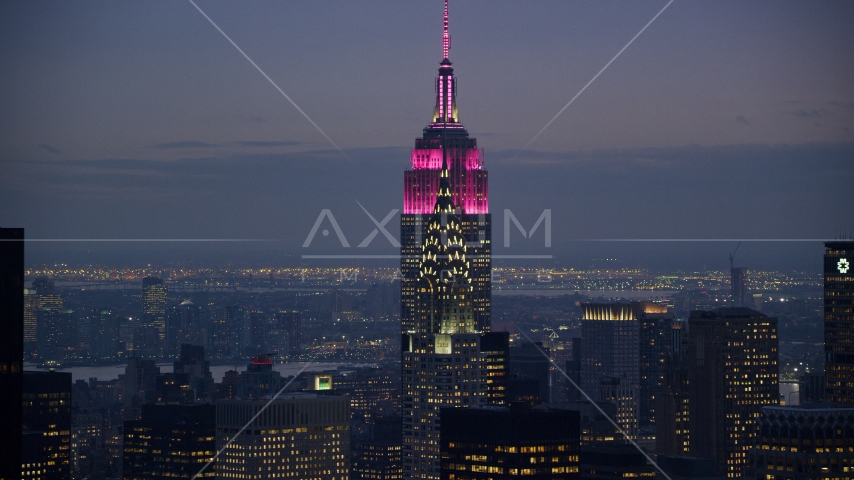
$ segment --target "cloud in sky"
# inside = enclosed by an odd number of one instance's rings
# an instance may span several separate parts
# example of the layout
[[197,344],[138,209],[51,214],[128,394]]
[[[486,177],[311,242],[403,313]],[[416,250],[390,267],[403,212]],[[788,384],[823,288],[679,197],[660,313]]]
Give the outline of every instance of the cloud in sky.
[[306,145],[306,142],[290,141],[234,141],[228,143],[243,147],[270,147],[289,146],[293,146]]
[[157,149],[181,149],[204,148],[209,148],[218,147],[219,145],[215,144],[197,141],[175,141],[171,142],[158,143],[153,147]]
[[[440,40],[441,2],[341,3],[331,10],[325,2],[258,3],[249,8],[214,1],[203,8],[355,161],[350,165],[187,3],[105,3],[95,9],[74,0],[61,2],[0,2],[0,73],[2,114],[0,118],[0,223],[23,225],[36,235],[98,236],[274,236],[298,246],[321,208],[335,209],[354,237],[371,229],[356,201],[378,216],[401,205],[402,178],[412,143],[432,113]],[[564,237],[648,235],[826,235],[850,220],[852,158],[854,51],[853,2],[732,2],[727,9],[701,2],[675,2],[527,151],[516,151],[660,9],[660,5],[636,1],[617,9],[605,2],[471,0],[451,6],[452,59],[458,80],[460,117],[472,133],[480,130],[490,176],[490,203],[498,216],[506,207],[530,216],[550,207],[555,213],[555,231]]]
[[822,109],[818,109],[812,108],[814,109],[802,109],[790,112],[794,116],[802,118],[820,118],[825,117],[826,111]]
[[48,144],[44,143],[40,144],[39,143],[39,147],[44,150],[51,153],[56,154],[62,153],[58,150],[58,149]]

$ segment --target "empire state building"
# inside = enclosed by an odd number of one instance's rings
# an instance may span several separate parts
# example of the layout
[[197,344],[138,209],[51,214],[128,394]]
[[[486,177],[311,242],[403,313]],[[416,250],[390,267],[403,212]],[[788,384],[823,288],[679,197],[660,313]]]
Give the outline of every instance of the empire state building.
[[459,121],[456,100],[456,78],[449,58],[448,9],[446,0],[444,14],[443,55],[436,84],[436,102],[431,123],[424,129],[411,154],[411,169],[404,173],[404,211],[401,222],[401,296],[402,344],[403,477],[407,479],[440,479],[440,415],[442,407],[469,407],[503,403],[504,377],[507,355],[507,333],[490,333],[491,270],[490,219],[488,208],[487,172],[483,168],[483,153]]
[[440,174],[443,158],[447,157],[448,179],[452,199],[459,213],[462,234],[468,249],[470,265],[472,312],[475,329],[489,332],[491,303],[491,217],[488,206],[488,174],[484,167],[483,150],[477,148],[477,140],[470,137],[466,129],[459,121],[457,103],[457,83],[449,57],[450,37],[448,30],[447,2],[445,2],[443,41],[443,56],[435,84],[436,100],[431,122],[424,128],[422,137],[417,139],[411,153],[411,168],[404,172],[404,205],[401,220],[401,320],[403,332],[426,332],[429,326],[419,321],[415,308],[416,290],[422,246],[426,225],[433,211],[439,189]]

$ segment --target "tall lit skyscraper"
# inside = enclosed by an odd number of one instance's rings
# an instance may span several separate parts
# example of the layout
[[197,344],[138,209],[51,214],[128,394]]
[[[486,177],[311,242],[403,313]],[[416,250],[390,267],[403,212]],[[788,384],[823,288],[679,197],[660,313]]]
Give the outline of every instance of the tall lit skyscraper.
[[142,282],[143,296],[143,315],[142,319],[143,325],[144,344],[146,349],[155,349],[161,346],[166,334],[166,308],[167,286],[160,278],[152,277],[145,277]]
[[476,139],[470,138],[466,129],[459,121],[456,99],[456,79],[449,57],[450,40],[446,1],[445,8],[443,40],[443,56],[436,81],[436,102],[431,122],[424,128],[422,137],[417,139],[411,153],[411,168],[404,172],[404,205],[401,220],[401,320],[403,332],[416,331],[419,323],[416,318],[416,284],[419,278],[423,238],[430,218],[433,214],[439,188],[443,158],[447,159],[449,192],[454,205],[460,209],[457,215],[460,225],[459,231],[467,245],[473,322],[477,331],[488,331],[490,326],[491,282],[491,217],[488,207],[488,174],[484,167],[483,150],[478,148]]
[[444,17],[443,54],[436,86],[437,99],[431,123],[426,127],[411,156],[412,169],[404,173],[404,213],[401,220],[401,318],[403,334],[402,348],[403,476],[408,479],[438,479],[440,475],[440,407],[482,406],[488,402],[487,369],[488,356],[505,349],[482,340],[490,325],[490,220],[487,201],[487,175],[483,168],[483,156],[458,120],[456,101],[456,84],[448,54],[450,43],[446,0]]
[[661,408],[655,415],[668,418],[660,418],[657,435],[662,437],[658,442],[658,454],[712,458],[716,475],[739,478],[748,466],[748,452],[756,440],[757,419],[762,407],[779,404],[777,319],[746,308],[722,308],[714,311],[692,311],[688,323],[688,333],[684,339],[684,347],[680,360],[669,364],[671,382],[664,394],[660,406],[671,403],[671,408]]
[[0,388],[3,393],[0,397],[0,406],[5,424],[12,426],[0,430],[0,437],[4,450],[3,456],[13,460],[9,461],[0,461],[0,479],[16,479],[21,477],[21,464],[14,459],[21,459],[21,432],[16,426],[21,424],[22,412],[21,408],[24,329],[24,230],[20,228],[0,228],[0,325],[4,334],[0,337]]
[[[645,424],[650,423],[654,396],[658,389],[659,373],[656,367],[659,359],[658,348],[663,346],[663,329],[657,323],[668,318],[666,307],[648,302],[635,302],[622,304],[582,304],[582,341],[580,359],[580,387],[594,399],[615,403],[618,409],[618,423],[629,435],[636,435],[639,416],[643,418]],[[645,399],[641,402],[641,391]]]
[[826,401],[837,406],[854,407],[854,267],[854,241],[837,241],[825,243],[826,251],[824,257],[824,316]]

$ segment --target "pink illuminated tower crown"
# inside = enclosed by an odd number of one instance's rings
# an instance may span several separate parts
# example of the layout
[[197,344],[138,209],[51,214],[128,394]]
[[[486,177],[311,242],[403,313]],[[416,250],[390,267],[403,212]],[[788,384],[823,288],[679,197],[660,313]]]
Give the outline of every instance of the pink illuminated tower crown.
[[436,101],[432,120],[424,130],[422,138],[416,140],[415,148],[411,152],[411,169],[405,173],[404,214],[424,214],[431,213],[436,197],[438,177],[443,155],[441,138],[446,135],[453,202],[462,208],[464,214],[488,214],[488,188],[487,173],[483,168],[483,151],[477,148],[476,139],[469,137],[466,128],[459,122],[456,98],[456,81],[452,64],[449,59],[450,37],[448,30],[448,5],[446,0],[443,21],[443,56],[436,81]]

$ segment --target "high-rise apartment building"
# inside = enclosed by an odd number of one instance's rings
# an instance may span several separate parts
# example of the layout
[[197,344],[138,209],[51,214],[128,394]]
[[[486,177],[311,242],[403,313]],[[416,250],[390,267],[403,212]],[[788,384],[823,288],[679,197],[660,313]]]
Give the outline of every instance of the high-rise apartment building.
[[741,476],[748,465],[748,451],[756,440],[757,418],[762,407],[779,404],[777,319],[746,308],[724,308],[713,311],[692,311],[688,321],[688,334],[682,337],[684,346],[679,361],[670,362],[668,376],[674,380],[662,396],[668,397],[672,408],[661,408],[660,416],[672,416],[659,420],[658,436],[659,454],[711,458],[715,465],[715,474],[735,478]]
[[854,261],[854,241],[825,242],[824,269],[824,321],[825,353],[825,400],[833,405],[850,407],[854,407],[854,270],[851,265]]
[[123,480],[149,480],[165,478],[191,479],[198,474],[197,479],[212,478],[216,475],[215,464],[206,465],[215,455],[216,408],[213,404],[181,405],[147,404],[142,407],[141,419],[124,422],[123,461]]
[[[29,448],[23,452],[21,469],[18,473],[22,479],[57,480],[68,480],[71,476],[70,456],[71,450],[71,373],[59,372],[34,372],[26,371],[23,376],[22,430]],[[22,432],[14,428],[8,428],[19,435]]]
[[[264,479],[285,478],[308,480],[348,480],[350,471],[349,463],[350,449],[350,413],[349,402],[346,397],[322,395],[307,393],[293,393],[280,396],[271,402],[270,397],[250,400],[221,400],[216,403],[216,431],[217,451],[222,450],[216,465],[217,478],[229,479],[258,480]],[[247,424],[247,428],[226,447],[227,443]],[[252,419],[270,402],[259,416]]]
[[456,82],[448,55],[450,44],[447,3],[445,2],[443,41],[443,55],[436,84],[436,104],[431,122],[424,130],[411,155],[411,170],[404,173],[404,210],[401,220],[401,244],[402,403],[403,421],[402,449],[403,477],[409,479],[438,479],[440,474],[440,408],[482,406],[488,403],[488,383],[496,394],[497,383],[489,383],[488,365],[490,356],[495,366],[497,348],[492,339],[484,343],[484,333],[490,329],[491,275],[490,217],[488,211],[487,174],[483,167],[483,155],[458,119],[456,100]]
[[21,477],[20,463],[14,459],[20,459],[22,454],[20,430],[16,426],[21,424],[21,401],[23,380],[24,330],[24,230],[20,228],[0,228],[0,325],[4,331],[0,339],[0,389],[3,393],[0,397],[0,409],[3,413],[4,423],[14,427],[0,429],[0,437],[4,450],[3,455],[13,461],[0,461],[0,480],[16,479]]

